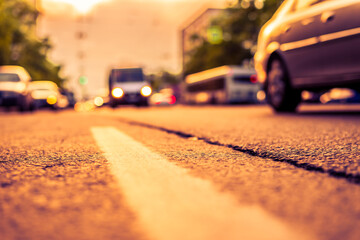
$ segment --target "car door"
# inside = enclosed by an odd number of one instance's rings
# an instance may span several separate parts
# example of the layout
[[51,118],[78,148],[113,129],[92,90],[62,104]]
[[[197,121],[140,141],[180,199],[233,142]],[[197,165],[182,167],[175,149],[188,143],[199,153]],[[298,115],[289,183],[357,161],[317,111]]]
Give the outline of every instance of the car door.
[[314,77],[320,76],[323,70],[318,62],[322,60],[321,51],[318,47],[318,38],[321,32],[321,10],[316,6],[322,1],[318,0],[296,0],[290,13],[281,27],[282,34],[280,40],[281,44],[280,48],[283,54],[293,85],[302,85],[312,81]]
[[327,0],[323,2],[328,6],[326,11],[324,11],[321,17],[322,25],[322,33],[320,37],[321,44],[324,46],[322,53],[325,59],[323,68],[326,76],[323,80],[329,83],[336,83],[340,81],[346,81],[360,79],[360,0]]

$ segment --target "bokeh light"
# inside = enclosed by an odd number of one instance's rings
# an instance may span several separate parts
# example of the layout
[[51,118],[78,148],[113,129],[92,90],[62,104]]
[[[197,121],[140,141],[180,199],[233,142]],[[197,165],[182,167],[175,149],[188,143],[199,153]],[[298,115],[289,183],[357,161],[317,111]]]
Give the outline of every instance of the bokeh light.
[[116,88],[112,90],[112,96],[116,98],[121,98],[124,94],[123,90],[120,88]]
[[148,86],[146,86],[141,89],[141,94],[146,97],[150,96],[152,92],[151,88]]
[[97,97],[94,99],[94,103],[97,107],[101,107],[104,103],[104,101],[102,97]]
[[47,98],[47,102],[49,105],[53,105],[56,104],[57,100],[57,97],[54,95],[49,95]]
[[50,2],[55,2],[66,3],[71,5],[79,12],[83,14],[89,12],[95,5],[99,3],[109,1],[107,0],[46,0]]

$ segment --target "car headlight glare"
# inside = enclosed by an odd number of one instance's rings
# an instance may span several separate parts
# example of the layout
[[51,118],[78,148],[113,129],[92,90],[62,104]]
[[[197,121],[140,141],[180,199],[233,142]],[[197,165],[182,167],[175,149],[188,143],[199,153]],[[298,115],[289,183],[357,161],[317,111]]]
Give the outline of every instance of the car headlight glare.
[[57,103],[57,97],[54,95],[49,95],[47,98],[47,102],[49,105],[53,105]]
[[152,91],[152,89],[148,86],[144,86],[143,88],[142,86],[141,92],[140,92],[142,96],[147,97],[151,95]]
[[120,98],[124,95],[124,91],[120,88],[114,88],[112,91],[112,96],[116,98]]

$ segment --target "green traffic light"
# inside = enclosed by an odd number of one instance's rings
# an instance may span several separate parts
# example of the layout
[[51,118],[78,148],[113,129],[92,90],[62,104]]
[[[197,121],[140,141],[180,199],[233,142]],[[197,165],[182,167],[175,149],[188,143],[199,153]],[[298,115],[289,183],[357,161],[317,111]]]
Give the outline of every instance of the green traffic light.
[[88,82],[88,80],[86,76],[81,76],[79,79],[79,83],[82,85],[86,85]]
[[207,36],[209,43],[214,44],[220,44],[223,40],[223,33],[221,27],[217,26],[213,26],[207,29]]

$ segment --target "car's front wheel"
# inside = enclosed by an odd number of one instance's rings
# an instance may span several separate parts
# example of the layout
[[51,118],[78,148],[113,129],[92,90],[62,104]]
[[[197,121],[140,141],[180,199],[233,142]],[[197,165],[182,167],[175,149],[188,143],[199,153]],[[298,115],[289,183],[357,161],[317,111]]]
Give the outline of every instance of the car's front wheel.
[[18,100],[17,105],[17,106],[20,112],[22,112],[29,111],[30,109],[30,103],[27,98],[26,96],[21,96],[23,95],[19,96],[17,102]]
[[282,61],[278,58],[274,58],[270,63],[270,67],[268,71],[267,88],[267,96],[269,104],[271,105],[276,112],[291,112],[295,111],[297,107],[301,100],[301,92],[298,90],[292,88],[286,69]]
[[115,109],[118,105],[115,101],[115,100],[110,99],[110,103],[109,104],[111,108]]

